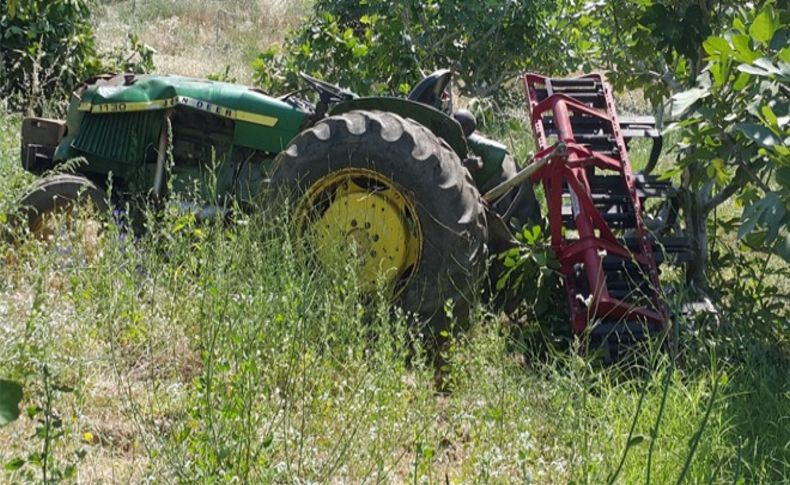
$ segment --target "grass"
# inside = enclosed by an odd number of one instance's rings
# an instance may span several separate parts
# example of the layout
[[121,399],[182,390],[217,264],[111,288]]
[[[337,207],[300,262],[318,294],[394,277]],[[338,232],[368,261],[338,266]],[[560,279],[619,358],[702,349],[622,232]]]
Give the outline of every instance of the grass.
[[230,78],[247,83],[251,82],[252,72],[248,64],[262,51],[274,43],[282,42],[289,29],[299,24],[309,6],[308,0],[188,0],[126,0],[109,2],[104,0],[95,13],[96,33],[100,49],[109,51],[124,44],[129,33],[137,34],[142,41],[157,50],[154,59],[157,72],[199,77],[205,77],[211,74],[226,74]]
[[[349,265],[319,272],[303,261],[276,220],[262,213],[230,226],[214,223],[197,225],[188,217],[167,213],[149,217],[149,230],[135,241],[112,228],[91,245],[74,236],[53,247],[29,240],[23,245],[0,244],[0,377],[24,383],[23,409],[37,412],[0,429],[0,464],[26,460],[19,469],[0,471],[2,482],[40,482],[46,462],[48,476],[74,468],[72,480],[83,483],[202,482],[591,483],[736,483],[786,483],[790,474],[790,392],[787,300],[789,283],[785,266],[740,252],[726,238],[718,243],[712,280],[720,316],[678,321],[680,359],[674,361],[665,352],[647,351],[639,367],[602,367],[584,356],[576,344],[559,353],[539,351],[541,341],[533,336],[541,321],[510,322],[485,305],[480,305],[470,329],[457,335],[448,354],[447,393],[436,390],[434,371],[407,321],[378,298],[362,299]],[[105,3],[97,19],[100,37],[110,44],[132,29],[159,49],[158,70],[201,76],[230,64],[240,81],[247,78],[245,56],[280,36],[255,36],[261,25],[291,25],[299,20],[291,3],[150,0]],[[17,164],[20,117],[0,112],[0,219],[9,212],[32,178]],[[523,121],[485,126],[494,137],[505,140],[520,160],[533,150]],[[251,9],[252,26],[222,26],[221,42],[215,42],[217,11]],[[648,147],[634,149],[635,166],[645,162]],[[37,433],[43,416],[50,416],[49,434]],[[682,288],[677,288],[673,307],[683,302]]]
[[[327,481],[603,483],[614,477],[620,483],[650,482],[673,483],[687,466],[686,479],[690,483],[780,482],[788,476],[788,386],[786,350],[766,342],[741,354],[727,353],[727,341],[715,342],[690,333],[682,343],[689,365],[679,369],[661,352],[634,378],[619,368],[599,368],[573,350],[550,357],[527,350],[518,330],[483,306],[470,330],[458,336],[449,357],[450,394],[436,393],[433,370],[425,361],[406,322],[380,301],[363,304],[350,267],[325,275],[304,265],[279,226],[258,216],[232,228],[216,224],[197,227],[189,219],[167,214],[151,221],[151,230],[136,242],[116,235],[111,227],[96,251],[87,251],[81,240],[64,241],[56,250],[31,241],[21,247],[4,245],[0,285],[0,368],[4,376],[24,382],[27,406],[39,404],[47,380],[74,390],[57,394],[52,408],[62,422],[63,436],[52,444],[53,469],[73,462],[80,482],[196,481],[211,482],[238,479],[251,482]],[[3,207],[8,207],[28,179],[14,163],[18,117],[2,116]],[[37,421],[25,417],[0,431],[0,462],[6,463],[42,449],[41,439],[31,438]],[[40,477],[40,469],[29,464],[4,476],[16,481]]]

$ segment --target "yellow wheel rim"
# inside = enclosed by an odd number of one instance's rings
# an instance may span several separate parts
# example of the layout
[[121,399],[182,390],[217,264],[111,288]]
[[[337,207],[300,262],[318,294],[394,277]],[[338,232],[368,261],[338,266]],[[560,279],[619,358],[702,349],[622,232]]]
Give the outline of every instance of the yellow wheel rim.
[[372,291],[381,285],[395,297],[399,295],[414,275],[422,250],[423,240],[417,212],[413,204],[389,178],[375,171],[359,168],[347,168],[322,177],[311,186],[296,209],[295,220],[299,236],[307,236],[316,256],[321,263],[327,265],[342,263],[340,259],[347,256],[346,249],[357,256],[357,274],[363,291]]

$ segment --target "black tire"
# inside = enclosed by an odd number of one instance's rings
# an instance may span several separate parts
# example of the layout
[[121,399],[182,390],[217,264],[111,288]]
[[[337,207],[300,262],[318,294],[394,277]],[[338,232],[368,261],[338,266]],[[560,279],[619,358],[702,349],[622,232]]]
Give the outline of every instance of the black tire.
[[270,201],[276,207],[286,199],[295,206],[317,180],[333,172],[349,168],[361,168],[374,171],[392,180],[400,192],[410,199],[416,209],[423,237],[422,255],[407,285],[395,302],[405,310],[418,315],[423,322],[429,321],[434,330],[444,329],[443,307],[448,299],[455,303],[455,317],[464,322],[470,303],[477,299],[480,280],[484,273],[487,255],[487,229],[483,202],[470,174],[449,146],[422,125],[389,112],[371,111],[352,111],[324,119],[297,136],[275,160],[275,171],[271,180]]
[[67,210],[75,205],[83,206],[89,203],[93,205],[96,211],[100,213],[107,213],[109,209],[105,192],[88,179],[82,176],[67,174],[56,174],[38,180],[18,202],[19,210],[16,219],[16,225],[26,227],[30,233],[34,233],[41,218],[48,214]]

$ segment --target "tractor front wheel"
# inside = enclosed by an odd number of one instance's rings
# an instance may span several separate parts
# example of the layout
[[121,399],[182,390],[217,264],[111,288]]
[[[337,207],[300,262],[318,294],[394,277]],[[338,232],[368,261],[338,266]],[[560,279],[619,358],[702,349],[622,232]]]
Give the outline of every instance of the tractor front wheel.
[[311,252],[321,263],[332,264],[343,251],[351,250],[358,256],[358,278],[362,289],[372,291],[383,286],[393,301],[439,331],[445,329],[444,307],[448,300],[455,305],[455,315],[463,321],[479,286],[487,255],[487,230],[483,204],[471,177],[451,148],[422,125],[389,112],[369,111],[352,111],[324,119],[295,138],[276,160],[270,189],[275,205],[288,201],[296,236],[311,245]]
[[[68,174],[58,174],[39,179],[20,200],[17,226],[26,227],[33,236],[41,240],[50,240],[57,237],[62,227],[59,223],[64,221],[68,227],[73,222],[76,209],[86,209],[95,211],[95,215],[107,213],[109,209],[104,191],[87,178],[80,176]],[[101,229],[101,223],[92,218],[83,229],[81,237],[95,240]]]

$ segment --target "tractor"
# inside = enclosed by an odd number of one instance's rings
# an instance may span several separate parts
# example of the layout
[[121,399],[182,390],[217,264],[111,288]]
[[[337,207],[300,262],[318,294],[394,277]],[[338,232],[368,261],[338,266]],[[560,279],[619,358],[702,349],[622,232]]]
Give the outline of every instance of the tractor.
[[[488,257],[515,244],[513,233],[522,225],[546,221],[565,284],[571,327],[576,333],[597,332],[603,343],[665,331],[670,320],[658,280],[658,266],[671,253],[678,262],[688,247],[670,236],[677,213],[670,184],[650,175],[661,151],[661,139],[651,118],[618,121],[610,89],[600,75],[560,80],[527,73],[523,78],[538,151],[520,170],[505,146],[476,132],[476,121],[469,111],[451,109],[450,70],[439,70],[419,82],[407,98],[362,96],[302,73],[306,88],[275,97],[243,85],[166,75],[106,75],[87,80],[73,95],[65,121],[37,118],[22,121],[22,164],[27,171],[43,175],[20,200],[19,224],[38,238],[52,237],[51,217],[87,203],[104,212],[130,199],[163,200],[172,195],[197,190],[206,204],[183,207],[198,217],[228,216],[229,206],[251,211],[264,205],[276,212],[286,212],[296,240],[306,241],[313,260],[325,263],[335,258],[338,247],[354,250],[360,283],[365,291],[385,291],[393,302],[435,331],[446,329],[445,306],[449,300],[462,320],[485,278]],[[654,140],[646,173],[632,174],[627,152],[627,144],[637,136]],[[543,220],[533,186],[541,183],[547,201]],[[641,208],[649,198],[661,199],[651,217]],[[73,173],[58,173],[58,166],[82,158]],[[309,90],[315,91],[315,104],[303,95]],[[112,200],[106,196],[111,180]]]

